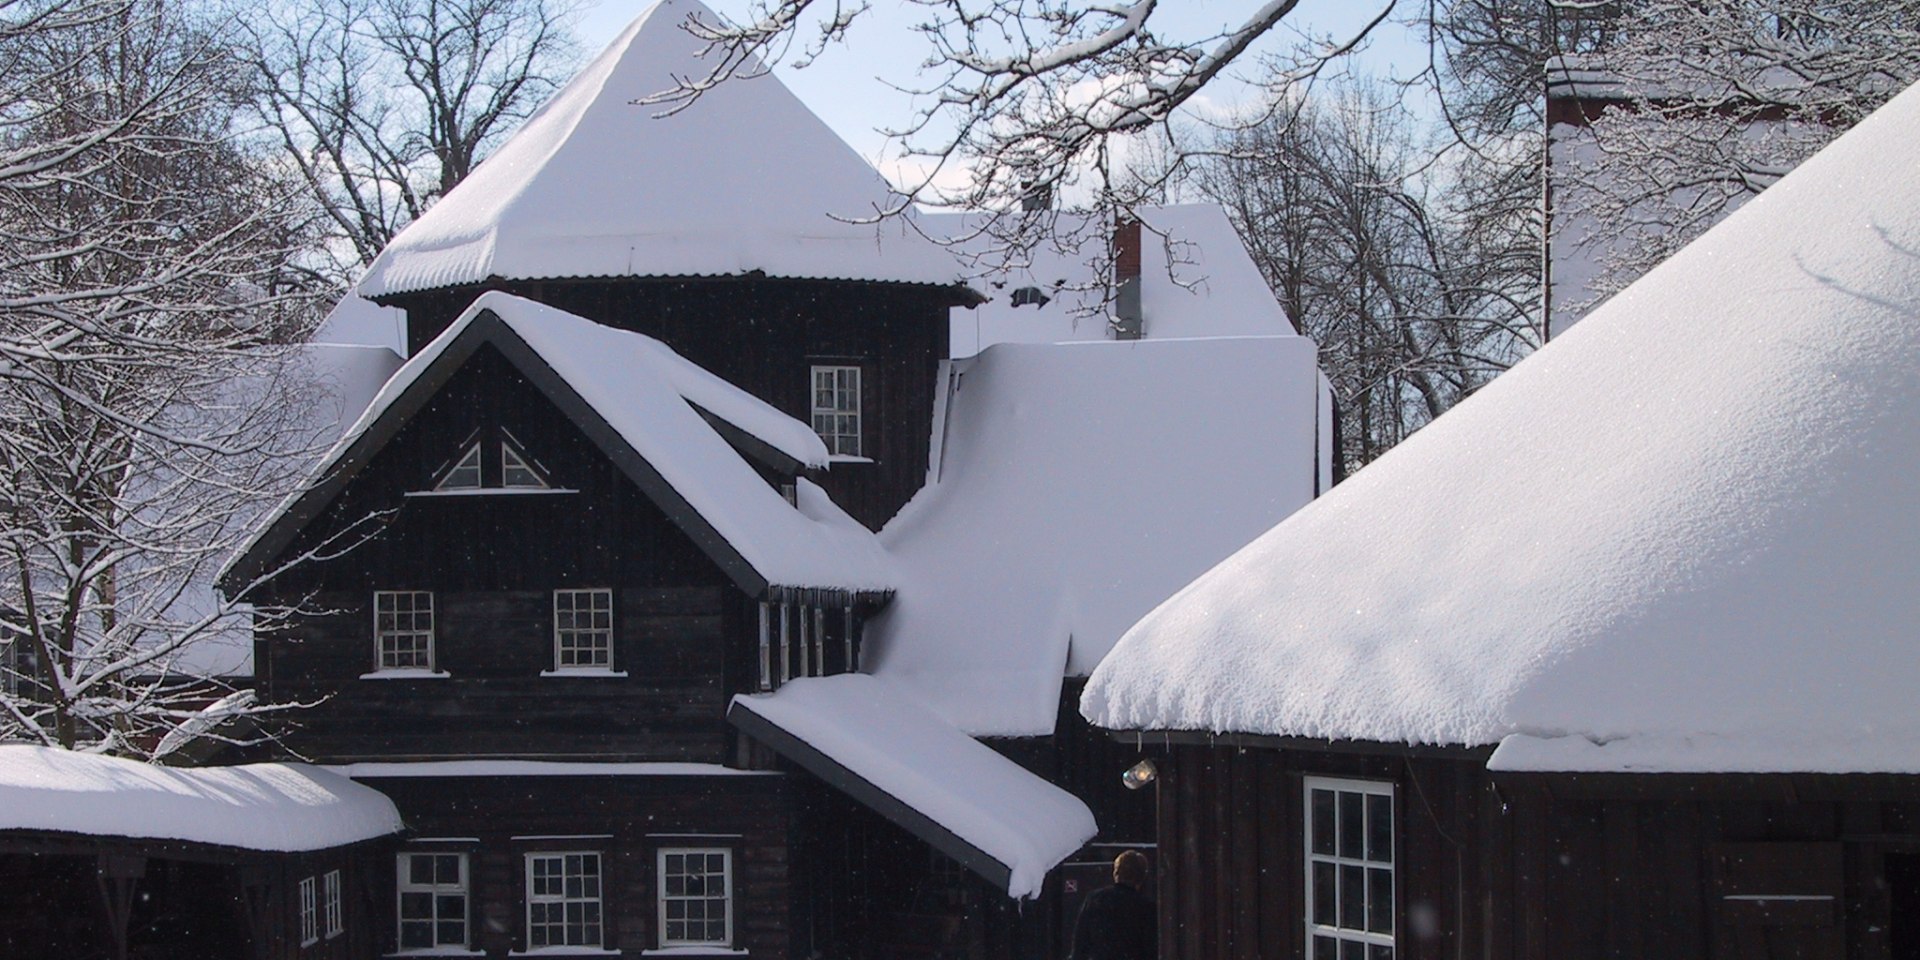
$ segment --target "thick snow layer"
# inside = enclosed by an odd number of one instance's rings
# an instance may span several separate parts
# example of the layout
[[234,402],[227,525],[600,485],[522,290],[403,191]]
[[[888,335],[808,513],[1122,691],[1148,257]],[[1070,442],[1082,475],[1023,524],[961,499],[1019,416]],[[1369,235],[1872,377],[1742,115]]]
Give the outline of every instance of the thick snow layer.
[[0,745],[0,830],[50,831],[98,836],[185,841],[264,851],[320,851],[393,834],[405,829],[400,816],[387,796],[332,772],[300,764],[265,763],[226,767],[168,768],[121,759],[29,745]]
[[867,632],[867,668],[975,735],[1045,735],[1055,728],[1062,676],[1088,674],[1128,626],[1164,598],[1310,499],[1314,492],[1318,374],[1311,340],[1287,337],[1001,345],[953,366],[939,464],[932,480],[883,531],[880,537],[899,564],[900,592]]
[[489,759],[469,760],[404,762],[366,762],[326,766],[329,771],[356,779],[478,777],[616,776],[622,777],[739,776],[779,775],[773,772],[740,770],[715,764],[666,762],[614,763]]
[[311,341],[316,344],[370,346],[383,347],[404,358],[407,348],[405,311],[398,308],[383,307],[353,293],[348,293],[338,301],[312,336]]
[[[1212,203],[1137,208],[1142,224],[1142,295],[1143,335],[1154,339],[1223,336],[1276,336],[1293,334],[1295,329],[1268,287],[1221,207]],[[1036,343],[1108,339],[1106,291],[1109,278],[1095,271],[1108,252],[1109,229],[1087,224],[1083,217],[1062,213],[1056,230],[1066,241],[1042,244],[1031,252],[1030,261],[980,278],[974,284],[989,300],[952,313],[951,351],[954,357],[970,356],[997,342]],[[984,246],[986,238],[965,239],[981,222],[972,215],[938,214],[923,218],[927,229],[954,238],[963,252]],[[1044,305],[1012,303],[1015,292],[1031,286],[1051,299]]]
[[1085,804],[923,709],[911,691],[898,689],[882,679],[860,674],[792,680],[773,694],[735,697],[734,708],[748,710],[814,748],[873,786],[911,807],[1010,869],[1009,897],[1037,897],[1047,872],[1095,836],[1098,827]]
[[808,427],[684,359],[652,337],[608,327],[541,304],[499,292],[487,292],[396,373],[314,474],[320,477],[483,312],[498,316],[633,448],[772,586],[882,591],[893,587],[888,562],[875,537],[836,509],[811,484],[800,510],[790,505],[694,410],[695,405],[807,463],[826,463],[825,448]]
[[647,10],[468,177],[395,238],[371,265],[358,290],[366,298],[505,277],[509,279],[721,275],[759,271],[778,277],[955,283],[962,273],[954,258],[901,221],[877,225],[845,222],[890,206],[890,190],[880,175],[770,74],[721,84],[678,113],[633,102],[673,88],[679,78],[704,76],[714,64],[699,57],[703,44],[682,28],[689,16],[718,23],[714,14],[693,0],[664,0]]
[[1909,90],[1533,357],[1188,587],[1133,628],[1092,678],[1081,708],[1109,729],[1167,728],[1437,744],[1515,744],[1499,758],[1512,768],[1625,769],[1656,762],[1662,770],[1920,770],[1920,652],[1912,640],[1920,615],[1920,498],[1920,167],[1920,90]]

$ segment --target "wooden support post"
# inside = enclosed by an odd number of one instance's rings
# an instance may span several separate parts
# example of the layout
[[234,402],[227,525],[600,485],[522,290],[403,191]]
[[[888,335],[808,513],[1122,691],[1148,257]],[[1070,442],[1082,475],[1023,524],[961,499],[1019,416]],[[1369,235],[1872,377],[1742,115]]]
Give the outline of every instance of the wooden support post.
[[783,601],[780,607],[779,641],[781,665],[780,674],[781,682],[784,683],[791,679],[792,671],[790,622],[791,604]]
[[846,658],[846,672],[855,672],[860,668],[856,658],[856,648],[855,644],[853,607],[850,602],[843,609],[845,654]]
[[818,674],[827,675],[827,665],[825,657],[825,621],[824,606],[814,605],[813,610],[814,659]]
[[759,682],[759,689],[763,692],[772,690],[772,675],[769,603],[761,600],[758,605]]
[[807,605],[801,604],[798,611],[799,631],[800,675],[804,677],[813,675],[813,665],[811,661],[810,638],[810,626]]

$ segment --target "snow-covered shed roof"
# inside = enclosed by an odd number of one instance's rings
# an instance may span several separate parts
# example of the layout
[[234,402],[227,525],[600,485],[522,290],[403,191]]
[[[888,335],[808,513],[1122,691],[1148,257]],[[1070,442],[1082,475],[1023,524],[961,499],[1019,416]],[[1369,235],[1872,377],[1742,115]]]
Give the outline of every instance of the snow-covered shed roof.
[[173,768],[40,746],[0,744],[0,831],[28,831],[190,842],[259,851],[290,852],[322,850],[388,836],[405,829],[399,813],[387,796],[339,775],[303,764],[263,763],[229,767]]
[[982,875],[1016,898],[1038,897],[1047,872],[1094,837],[1098,827],[1086,804],[921,708],[912,694],[864,673],[836,676],[793,680],[771,694],[735,697],[728,712],[729,722]]
[[1088,674],[1127,627],[1161,600],[1316,494],[1315,437],[1320,395],[1314,343],[1299,336],[1000,345],[951,366],[943,419],[934,426],[938,461],[928,483],[880,535],[897,564],[900,588],[893,602],[867,628],[867,667],[964,731],[977,735],[1045,735],[1054,731],[1063,676]]
[[[1144,337],[1288,336],[1296,332],[1220,205],[1204,203],[1139,207],[1134,211],[1141,224],[1141,294]],[[952,356],[969,356],[997,342],[1039,343],[1107,339],[1109,277],[1102,272],[1113,228],[1103,223],[1089,223],[1085,215],[1059,213],[1052,232],[1058,239],[1040,242],[1023,257],[974,281],[987,300],[952,314]],[[926,229],[953,240],[956,251],[992,263],[1001,258],[979,215],[933,214],[922,218]],[[1043,306],[1014,294],[1033,288],[1049,299]]]
[[1494,769],[1735,772],[1920,772],[1920,651],[1912,639],[1920,616],[1920,486],[1920,154],[1920,90],[1909,90],[1526,361],[1176,595],[1133,628],[1093,676],[1081,704],[1086,717],[1106,728],[1231,732],[1399,743],[1498,745]]
[[476,350],[489,343],[569,414],[680,527],[751,594],[770,588],[822,589],[858,593],[884,593],[893,587],[888,564],[875,536],[839,509],[816,484],[797,479],[797,507],[784,499],[743,457],[745,451],[789,458],[794,466],[825,466],[827,450],[810,428],[696,365],[649,336],[605,326],[538,303],[498,292],[487,292],[397,372],[315,470],[313,482],[280,509],[223,578],[255,577]]
[[381,306],[350,291],[336,302],[310,339],[315,345],[346,345],[383,347],[402,357],[406,354],[406,312],[399,308]]
[[689,16],[718,23],[714,13],[694,0],[661,0],[640,16],[468,177],[392,240],[367,271],[358,291],[368,298],[497,279],[739,275],[757,271],[773,277],[888,281],[956,285],[962,273],[951,255],[898,220],[876,225],[845,222],[889,206],[891,191],[881,176],[771,74],[728,81],[671,116],[658,116],[671,107],[634,102],[673,89],[680,78],[704,76],[714,64],[699,57],[704,44],[682,28]]

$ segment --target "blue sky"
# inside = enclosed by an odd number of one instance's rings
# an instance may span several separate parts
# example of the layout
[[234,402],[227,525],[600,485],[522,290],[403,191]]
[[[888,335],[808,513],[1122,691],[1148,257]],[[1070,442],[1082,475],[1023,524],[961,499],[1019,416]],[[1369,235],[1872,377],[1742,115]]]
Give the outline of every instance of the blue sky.
[[[775,72],[810,108],[862,154],[879,163],[887,142],[877,129],[905,124],[913,115],[913,99],[889,86],[887,80],[910,86],[927,51],[910,31],[925,11],[901,0],[871,0],[872,9],[854,25],[844,46],[833,48],[805,70],[782,65]],[[1236,73],[1257,75],[1259,54],[1281,52],[1305,35],[1346,37],[1376,14],[1390,0],[1305,0],[1298,11],[1244,58]],[[1261,4],[1255,0],[1165,0],[1153,20],[1159,35],[1171,39],[1200,37],[1241,22]],[[1375,33],[1354,65],[1358,70],[1384,77],[1407,76],[1423,68],[1427,51],[1419,34],[1391,22]],[[598,52],[653,0],[589,0],[577,27],[587,56]],[[1229,109],[1252,98],[1255,90],[1244,82],[1233,80],[1208,87],[1205,106]],[[716,11],[737,17],[746,15],[745,0],[706,0]],[[1395,17],[1412,12],[1415,6],[1403,0]]]

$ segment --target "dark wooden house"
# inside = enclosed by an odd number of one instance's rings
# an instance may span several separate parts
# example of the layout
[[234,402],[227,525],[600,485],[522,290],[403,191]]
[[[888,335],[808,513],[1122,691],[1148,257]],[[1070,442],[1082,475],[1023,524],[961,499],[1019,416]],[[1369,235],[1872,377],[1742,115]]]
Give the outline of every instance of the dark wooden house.
[[[1213,231],[1221,301],[1169,281],[1143,297],[1172,334],[1204,334],[1205,323],[1177,324],[1177,306],[1277,325],[1265,340],[997,348],[978,358],[949,359],[950,310],[982,302],[948,251],[927,239],[944,221],[847,223],[889,197],[879,176],[769,76],[725,85],[667,119],[632,104],[693,70],[699,45],[680,26],[698,5],[669,0],[644,15],[473,174],[393,242],[370,269],[360,294],[405,311],[410,355],[300,496],[274,513],[223,578],[226,589],[307,614],[256,642],[255,675],[266,697],[309,702],[279,744],[391,796],[409,827],[376,895],[375,944],[381,954],[912,958],[1056,955],[1064,950],[1061,862],[1151,842],[1151,798],[1119,786],[1136,752],[1095,733],[1068,708],[1105,645],[1154,601],[1314,494],[1323,402],[1310,343],[1294,336],[1217,208],[1168,208],[1164,219]],[[1072,326],[1057,310],[1035,329]]]
[[1920,185],[1902,148],[1920,129],[1920,93],[1909,90],[1512,372],[1227,561],[1137,625],[1096,672],[1082,701],[1089,718],[1157,756],[1162,960],[1217,958],[1905,958],[1920,956],[1920,663],[1913,632],[1920,619],[1920,500],[1910,479],[1920,422],[1913,358],[1920,355]]

